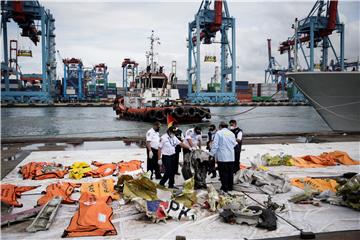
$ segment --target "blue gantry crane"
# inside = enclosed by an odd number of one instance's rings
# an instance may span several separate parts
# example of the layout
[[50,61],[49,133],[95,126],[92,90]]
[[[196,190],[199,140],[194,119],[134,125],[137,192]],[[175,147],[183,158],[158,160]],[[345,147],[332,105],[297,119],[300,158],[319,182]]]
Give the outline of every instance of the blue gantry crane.
[[[136,81],[135,80],[135,78],[138,74],[138,63],[133,60],[132,60],[129,58],[125,58],[122,63],[123,73],[123,88],[126,94],[129,86],[129,72],[132,78],[132,82]],[[152,61],[152,66],[153,64],[153,59]]]
[[[344,36],[345,38],[344,24],[340,22],[338,14],[338,0],[325,1],[323,0],[317,0],[307,17],[301,20],[296,19],[293,27],[295,31],[294,35],[287,40],[281,43],[279,49],[280,53],[282,54],[289,51],[294,50],[294,71],[298,70],[299,62],[298,53],[301,51],[304,60],[306,64],[306,70],[313,71],[315,66],[314,62],[315,60],[315,49],[320,46],[321,48],[320,70],[325,71],[329,70],[329,66],[328,62],[329,56],[329,49],[331,49],[335,57],[335,61],[334,65],[338,66],[338,70],[344,70],[344,43],[345,45]],[[332,42],[329,37],[335,30],[339,35],[339,48],[340,54],[337,53]],[[307,43],[309,49],[307,54],[303,46]]]
[[[271,45],[271,39],[267,39],[268,57],[268,65],[265,71],[265,83],[271,82],[272,83],[281,84],[281,89],[282,97],[285,98],[285,95],[288,95],[290,101],[296,102],[300,102],[305,100],[304,96],[296,87],[286,76],[287,72],[293,71],[294,59],[291,54],[291,51],[288,51],[288,64],[287,68],[280,65],[272,54]],[[285,90],[287,90],[288,94],[285,94]]]
[[[235,18],[230,15],[227,3],[227,1],[215,0],[213,9],[210,9],[211,1],[207,0],[203,0],[198,11],[195,15],[195,19],[188,24],[188,67],[187,71],[188,89],[188,97],[190,101],[195,103],[208,102],[236,102],[237,100],[235,91],[236,73],[236,65]],[[200,66],[201,60],[201,43],[206,44],[215,44],[214,39],[218,31],[221,35],[220,40],[221,50],[220,60],[221,78],[221,87],[220,92],[201,92],[201,70]],[[231,80],[231,91],[226,91],[226,86],[229,76]],[[229,31],[231,31],[231,41],[229,41]],[[195,88],[193,92],[193,83],[195,83]],[[228,61],[230,58],[231,62]]]
[[[52,102],[52,96],[54,93],[54,86],[53,82],[56,80],[55,33],[55,20],[50,11],[41,6],[38,1],[1,1],[1,23],[3,42],[3,48],[4,58],[1,64],[2,82],[5,87],[3,91],[1,91],[1,100],[7,102],[25,102],[29,103],[36,102],[41,102],[48,103]],[[40,41],[41,45],[42,61],[42,84],[41,91],[24,91],[18,90],[12,91],[10,88],[10,76],[17,74],[17,69],[12,69],[9,61],[8,44],[8,31],[7,24],[12,19],[22,30],[21,37],[28,37],[36,46]],[[40,22],[40,30],[36,24],[36,20]]]
[[73,58],[69,59],[63,59],[64,68],[63,89],[63,100],[83,100],[84,96],[85,88],[83,72],[83,64],[81,60],[82,59]]
[[106,98],[107,97],[108,81],[108,76],[109,74],[107,65],[105,63],[101,63],[99,64],[98,64],[93,67],[92,76],[92,85],[93,83],[95,93],[102,98]]

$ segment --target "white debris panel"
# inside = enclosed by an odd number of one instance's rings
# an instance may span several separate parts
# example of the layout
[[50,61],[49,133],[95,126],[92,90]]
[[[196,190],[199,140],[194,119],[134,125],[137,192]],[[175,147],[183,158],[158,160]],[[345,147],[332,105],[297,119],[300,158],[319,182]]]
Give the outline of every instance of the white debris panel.
[[[132,204],[123,205],[115,200],[112,204],[114,214],[112,222],[117,229],[118,235],[114,236],[102,237],[106,239],[174,239],[178,235],[184,236],[188,239],[239,239],[243,238],[252,239],[299,235],[298,231],[282,220],[278,219],[277,231],[269,231],[246,225],[233,225],[222,222],[218,213],[212,213],[205,209],[199,209],[197,221],[182,221],[170,220],[165,223],[153,223],[145,219],[143,213],[139,213]],[[64,179],[31,180],[23,180],[21,174],[18,173],[19,167],[32,161],[39,162],[55,162],[68,166],[77,161],[82,161],[90,163],[95,160],[103,163],[136,160],[144,161],[143,168],[146,169],[146,156],[145,149],[109,149],[107,150],[53,151],[33,152],[4,178],[1,183],[8,183],[23,186],[41,186],[36,189],[26,192],[26,194],[37,193],[44,191],[47,185],[58,181],[81,182],[91,182],[100,180],[89,177],[78,180],[67,179],[67,174]],[[293,186],[290,192],[274,195],[271,199],[280,205],[285,204],[286,210],[280,215],[305,231],[311,231],[316,233],[323,232],[354,230],[360,230],[360,212],[347,208],[323,203],[319,206],[296,204],[288,202],[288,198],[303,191]],[[332,143],[280,144],[245,145],[241,154],[241,163],[246,165],[259,154],[262,155],[268,153],[272,155],[284,153],[296,156],[315,155],[336,150],[347,152],[355,160],[360,160],[360,142],[338,142]],[[26,233],[25,228],[32,222],[28,221],[1,228],[2,239],[60,239],[64,230],[69,224],[71,218],[77,210],[77,205],[66,205],[62,204],[54,222],[48,231],[42,231],[34,233]],[[270,171],[285,173],[289,177],[336,176],[348,172],[360,172],[360,165],[338,166],[319,168],[277,167],[269,167]],[[14,208],[13,213],[33,208],[41,195],[26,195],[17,200],[23,204],[23,208]],[[266,194],[249,194],[260,202],[267,200]],[[219,185],[219,178],[212,179],[208,176],[207,183],[213,183],[217,189]],[[176,175],[175,183],[180,187],[183,182],[182,176]],[[74,193],[71,198],[78,199],[80,193]],[[99,239],[99,237],[83,237],[80,239]],[[250,199],[248,201],[258,205]],[[111,176],[107,178],[117,178]]]

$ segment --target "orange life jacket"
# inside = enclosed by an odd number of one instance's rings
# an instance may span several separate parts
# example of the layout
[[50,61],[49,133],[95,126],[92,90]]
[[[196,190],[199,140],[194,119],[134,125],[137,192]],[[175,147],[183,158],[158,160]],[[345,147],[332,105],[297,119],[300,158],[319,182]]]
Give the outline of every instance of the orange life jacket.
[[114,180],[112,179],[102,179],[98,181],[90,183],[82,183],[81,186],[80,191],[82,196],[85,193],[92,194],[96,196],[98,198],[110,197],[113,199],[119,199],[119,194],[115,191],[114,186]]
[[1,193],[1,202],[11,206],[18,207],[22,207],[23,205],[17,201],[18,200],[16,199],[21,197],[21,193],[37,188],[39,186],[18,186],[10,184],[2,184],[0,185]]
[[316,190],[321,192],[324,191],[329,190],[333,192],[336,192],[336,187],[338,184],[335,180],[331,179],[325,179],[327,178],[321,179],[315,179],[307,177],[303,177],[305,178],[292,178],[291,180],[291,184],[302,189],[306,188],[305,187],[305,184],[309,185],[311,189]]
[[326,152],[320,155],[320,157],[328,157],[332,158],[337,162],[344,165],[359,165],[360,163],[360,162],[352,159],[346,152],[338,151],[334,151],[332,152],[326,153]]
[[31,162],[21,167],[19,172],[23,175],[23,179],[27,179],[40,180],[52,178],[62,178],[66,175],[68,171],[64,169],[60,168],[63,166],[60,164],[58,164],[46,162]]
[[62,237],[71,237],[94,236],[102,236],[117,235],[117,232],[114,226],[111,222],[113,212],[111,207],[106,203],[110,197],[98,197],[92,194],[87,193],[83,193],[80,198],[79,202],[80,202],[78,210],[72,218],[69,225],[65,230]]
[[300,167],[309,168],[315,167],[334,166],[337,164],[350,165],[356,165],[360,164],[360,162],[352,159],[347,153],[339,151],[335,151],[331,152],[325,152],[318,156],[306,155],[308,156],[298,157],[294,157],[290,160],[292,164],[292,165]]
[[93,161],[92,164],[93,165],[97,166],[98,168],[86,173],[86,175],[89,175],[95,178],[103,177],[111,175],[115,172],[117,168],[117,164],[113,163],[102,163],[95,161]]
[[62,197],[62,203],[67,204],[71,204],[76,203],[76,200],[71,199],[70,197],[74,190],[74,188],[80,187],[82,185],[80,184],[65,182],[61,182],[57,183],[51,184],[47,186],[45,195],[38,199],[37,204],[39,205],[43,205],[55,197],[58,196]]
[[128,162],[120,162],[118,165],[119,169],[119,173],[124,173],[139,170],[141,167],[142,162],[139,160],[132,160]]

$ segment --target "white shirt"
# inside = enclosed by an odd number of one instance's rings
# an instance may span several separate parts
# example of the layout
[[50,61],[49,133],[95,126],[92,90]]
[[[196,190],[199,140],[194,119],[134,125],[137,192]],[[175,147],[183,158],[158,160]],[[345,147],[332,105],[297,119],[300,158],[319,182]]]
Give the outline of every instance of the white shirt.
[[241,141],[243,136],[243,132],[242,131],[239,131],[238,135],[237,133],[237,140],[240,140]]
[[[201,142],[202,136],[201,134],[199,135],[196,134],[194,128],[190,128],[192,129],[188,129],[185,133],[185,137],[184,144],[190,147],[195,147],[198,146],[199,142]],[[192,146],[190,146],[190,145],[188,141],[190,138],[192,140]]]
[[151,129],[147,131],[146,136],[146,141],[151,143],[150,144],[151,148],[158,149],[160,140],[160,136],[158,131],[157,133],[152,127]]
[[237,144],[235,136],[235,134],[228,129],[227,128],[223,128],[223,129],[217,131],[215,135],[211,149],[210,153],[211,152],[219,162],[234,162],[234,148]]
[[175,147],[179,144],[181,143],[176,136],[170,137],[169,134],[165,133],[167,134],[162,135],[160,141],[159,147],[161,150],[161,154],[169,156],[175,154]]

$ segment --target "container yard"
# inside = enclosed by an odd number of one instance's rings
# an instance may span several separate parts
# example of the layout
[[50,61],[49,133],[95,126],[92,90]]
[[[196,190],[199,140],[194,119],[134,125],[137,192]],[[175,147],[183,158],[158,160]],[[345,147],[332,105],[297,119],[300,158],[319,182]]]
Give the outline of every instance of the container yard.
[[0,188],[1,210],[1,239],[208,239],[358,239],[360,232],[360,39],[360,1],[327,0],[266,2],[254,1],[199,0],[179,2],[153,1],[126,1],[114,0],[105,2],[17,1],[3,0],[1,4],[1,177]]

